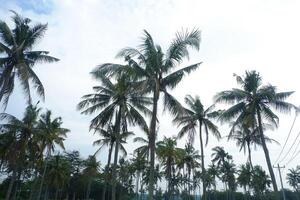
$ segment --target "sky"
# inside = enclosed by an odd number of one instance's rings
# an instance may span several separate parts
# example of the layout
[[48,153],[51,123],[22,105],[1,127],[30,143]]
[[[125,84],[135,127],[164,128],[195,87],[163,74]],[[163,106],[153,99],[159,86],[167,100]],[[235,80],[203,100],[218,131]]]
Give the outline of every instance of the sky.
[[[182,66],[198,62],[203,62],[197,71],[184,79],[172,93],[182,102],[186,94],[199,95],[205,107],[213,104],[213,96],[218,92],[233,88],[237,86],[233,73],[243,75],[246,70],[257,70],[262,74],[265,85],[270,83],[278,87],[278,91],[296,91],[289,100],[296,105],[300,105],[300,86],[299,76],[300,62],[299,57],[300,49],[300,28],[299,24],[300,14],[300,0],[254,0],[250,1],[238,0],[213,0],[209,1],[195,0],[182,1],[178,0],[149,0],[145,1],[129,0],[0,0],[0,19],[11,25],[10,10],[14,10],[36,22],[48,23],[48,29],[43,39],[37,44],[36,49],[48,50],[54,56],[61,60],[57,63],[37,65],[34,68],[44,85],[46,93],[46,100],[40,105],[53,111],[54,115],[62,117],[66,128],[71,130],[65,142],[67,150],[79,150],[85,157],[95,152],[96,148],[92,146],[92,142],[98,138],[88,131],[89,123],[93,116],[85,116],[75,109],[82,95],[92,92],[91,87],[100,83],[91,79],[89,72],[99,64],[110,62],[122,63],[122,60],[117,60],[115,56],[119,50],[127,46],[135,47],[139,44],[144,29],[151,33],[156,43],[166,49],[174,37],[176,32],[185,29],[197,28],[201,30],[201,44],[199,52],[191,51],[190,59],[185,61]],[[227,141],[228,127],[224,124],[219,126],[223,138],[220,142],[210,136],[205,152],[205,160],[207,164],[211,161],[211,148],[217,146],[224,146],[225,150],[232,154],[236,165],[246,163],[246,157],[232,141]],[[277,159],[291,127],[294,117],[294,113],[286,115],[280,114],[280,127],[266,134],[281,144],[268,144],[272,162]],[[172,116],[163,111],[160,103],[161,108],[158,138],[176,135],[179,129],[172,122]],[[17,87],[11,98],[6,112],[21,117],[25,108],[23,91]],[[295,140],[300,128],[300,119],[296,118],[296,122],[283,154],[284,155]],[[260,147],[253,154],[253,163],[262,165],[266,169],[264,154]],[[279,165],[285,165],[284,174],[299,163],[300,155],[287,165],[291,153]],[[97,156],[104,165],[108,156],[105,150]],[[127,145],[129,155],[138,144],[132,143],[132,137]],[[134,129],[136,136],[144,136],[140,130]],[[199,150],[199,140],[195,139],[194,147]],[[180,147],[184,146],[185,138],[178,142]],[[275,172],[279,184],[278,171]],[[292,151],[298,152],[300,148]]]

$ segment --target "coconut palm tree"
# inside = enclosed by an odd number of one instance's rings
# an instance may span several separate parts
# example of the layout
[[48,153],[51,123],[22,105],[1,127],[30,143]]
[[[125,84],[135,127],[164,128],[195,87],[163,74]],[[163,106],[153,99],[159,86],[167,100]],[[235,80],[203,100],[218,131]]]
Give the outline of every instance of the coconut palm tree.
[[[127,125],[138,125],[144,129],[147,129],[147,125],[142,115],[143,114],[149,114],[152,112],[146,107],[151,103],[151,99],[143,95],[132,87],[132,82],[129,82],[126,76],[118,77],[115,81],[104,76],[98,73],[97,69],[91,73],[93,77],[101,82],[103,84],[101,86],[97,86],[93,88],[96,93],[89,94],[82,97],[83,100],[78,104],[78,109],[82,111],[83,114],[92,114],[96,112],[99,112],[95,118],[91,121],[90,128],[103,127],[107,124],[114,120],[114,130],[113,130],[116,135],[116,139],[114,155],[114,163],[112,169],[112,177],[115,177],[121,138],[120,135],[127,132]],[[113,179],[112,186],[112,200],[116,200],[116,179]]]
[[250,164],[251,163],[247,163],[240,166],[238,172],[237,183],[243,188],[246,195],[250,194],[249,193],[249,189],[252,176],[252,168]]
[[295,168],[297,169],[289,169],[289,173],[287,173],[287,181],[290,186],[294,189],[294,191],[298,193],[300,188],[300,167]]
[[[137,153],[132,160],[132,165],[134,172],[135,170],[136,176],[136,182],[135,187],[136,187],[135,191],[137,198],[138,200],[139,198],[139,191],[140,179],[143,175],[143,172],[145,168],[147,163],[146,159],[143,155],[142,153]],[[141,184],[142,186],[142,183]]]
[[6,200],[10,199],[11,192],[14,184],[17,178],[21,176],[21,172],[26,168],[25,161],[27,158],[29,152],[31,153],[32,148],[36,147],[35,143],[34,136],[38,134],[37,123],[40,110],[37,106],[29,105],[25,111],[24,116],[21,120],[12,115],[5,113],[0,113],[0,118],[4,123],[0,125],[0,129],[5,133],[7,137],[10,137],[12,143],[7,147],[11,147],[7,151],[6,155],[12,156],[8,160],[11,168],[12,176],[10,180],[9,187],[6,194]]
[[[185,108],[183,112],[174,119],[175,123],[182,127],[178,135],[179,138],[181,138],[188,133],[191,141],[193,141],[199,127],[200,148],[201,152],[201,162],[202,172],[205,173],[204,152],[203,135],[202,131],[204,130],[206,136],[206,140],[205,144],[206,146],[208,142],[209,134],[210,133],[218,139],[222,138],[219,132],[217,126],[210,120],[218,116],[219,112],[213,111],[214,105],[209,107],[205,109],[198,96],[194,98],[188,94],[185,98],[185,102],[189,108]],[[203,194],[206,199],[206,185],[204,180],[203,182]]]
[[[95,146],[99,146],[94,155],[96,155],[101,151],[103,147],[107,146],[109,147],[108,158],[107,164],[105,168],[105,176],[106,181],[102,194],[102,199],[105,199],[107,186],[108,185],[108,181],[110,178],[110,172],[109,174],[111,160],[112,152],[116,144],[117,138],[117,134],[113,131],[115,130],[113,125],[109,124],[106,129],[104,129],[97,127],[94,128],[95,133],[97,133],[101,138],[93,142],[94,147]],[[124,146],[127,142],[126,143],[126,139],[130,136],[134,134],[131,132],[122,132],[120,136],[119,145],[119,149],[121,153],[125,156],[127,155],[127,152]]]
[[52,152],[54,152],[56,146],[60,146],[63,150],[65,149],[64,145],[64,141],[67,136],[66,134],[71,130],[61,127],[63,123],[61,117],[59,117],[52,119],[52,113],[49,109],[43,114],[41,114],[40,118],[37,125],[37,128],[39,132],[38,139],[40,143],[42,150],[42,151],[46,150],[46,157],[44,165],[44,168],[41,181],[38,197],[39,200],[40,198],[44,181],[45,173],[46,175],[48,157],[50,157]]
[[86,199],[89,199],[91,187],[93,179],[99,174],[100,166],[100,162],[97,161],[94,155],[92,155],[87,158],[84,163],[85,167],[82,172],[85,179],[87,179],[88,185],[87,183]]
[[117,56],[124,58],[129,65],[125,66],[117,64],[107,63],[99,66],[98,73],[101,74],[112,75],[117,73],[115,72],[126,71],[134,80],[138,81],[138,86],[139,90],[149,93],[153,96],[152,102],[153,102],[151,119],[149,128],[150,166],[149,200],[153,200],[154,180],[155,152],[155,146],[156,140],[155,136],[156,132],[157,120],[158,102],[161,95],[160,94],[164,95],[163,100],[165,109],[169,110],[172,114],[176,115],[181,109],[181,105],[179,103],[168,91],[170,89],[174,89],[186,74],[188,74],[197,69],[200,63],[197,63],[183,68],[176,71],[174,69],[186,58],[188,58],[189,54],[188,48],[191,47],[198,50],[200,42],[200,31],[196,29],[190,32],[186,31],[178,32],[175,38],[165,53],[163,53],[161,46],[157,45],[150,34],[146,31],[144,31],[144,36],[141,45],[137,48],[132,48],[130,47],[122,49]]
[[262,196],[267,190],[270,187],[271,183],[271,182],[270,178],[262,168],[261,166],[256,165],[253,170],[252,173],[252,179],[250,187],[251,187],[256,195],[260,197],[261,200]]
[[171,199],[171,197],[174,191],[175,166],[176,162],[180,157],[180,152],[183,150],[177,147],[177,143],[175,138],[171,138],[163,137],[165,138],[161,141],[157,143],[157,154],[159,159],[164,167],[166,179],[168,183],[168,199]]
[[[48,185],[55,189],[55,200],[59,199],[58,198],[59,193],[68,182],[68,181],[70,177],[71,166],[67,159],[62,155],[58,154],[50,157],[49,159],[48,164],[49,170],[47,170],[46,177],[46,181]],[[47,196],[47,190],[46,190],[44,195]]]
[[264,120],[273,125],[277,127],[278,121],[278,116],[273,112],[271,108],[273,108],[278,111],[290,112],[292,108],[295,108],[295,106],[285,101],[293,92],[277,92],[276,86],[268,85],[262,85],[262,78],[258,72],[254,71],[247,71],[244,77],[239,76],[235,75],[237,82],[241,87],[241,89],[237,88],[230,90],[219,92],[215,97],[215,101],[218,103],[223,103],[234,104],[220,115],[220,121],[230,121],[234,120],[236,124],[243,122],[245,122],[253,127],[258,126],[260,136],[262,145],[272,182],[274,191],[278,191],[276,182],[272,166],[268,149],[266,144],[265,137],[263,129],[263,122]]
[[[247,151],[248,155],[248,161],[252,170],[253,170],[253,166],[251,154],[251,145],[253,145],[255,150],[258,146],[262,146],[262,144],[258,127],[250,127],[244,123],[237,124],[233,123],[234,125],[230,131],[228,138],[230,140],[235,140],[238,147],[240,147],[239,151],[243,150],[245,154]],[[278,143],[278,142],[266,136],[263,137],[265,137],[265,141],[270,143],[274,142]],[[272,126],[268,124],[263,124],[264,128],[263,130],[266,130],[267,128],[272,130]]]
[[14,89],[15,79],[18,79],[26,96],[28,103],[31,104],[30,82],[35,90],[37,91],[38,95],[44,98],[44,88],[42,83],[33,69],[36,64],[44,62],[49,63],[58,61],[58,59],[48,55],[49,51],[33,50],[34,47],[37,43],[44,35],[47,28],[47,24],[38,23],[32,26],[30,18],[24,18],[17,13],[12,11],[13,14],[12,19],[14,23],[14,27],[11,30],[5,22],[0,20],[0,101],[6,107],[10,96]]

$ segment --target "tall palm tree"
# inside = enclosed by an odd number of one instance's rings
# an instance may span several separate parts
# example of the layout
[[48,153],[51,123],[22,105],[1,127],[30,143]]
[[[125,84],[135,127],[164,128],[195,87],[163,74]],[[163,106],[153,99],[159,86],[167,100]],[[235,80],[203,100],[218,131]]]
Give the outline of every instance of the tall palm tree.
[[271,178],[273,186],[274,191],[278,191],[276,182],[272,166],[268,149],[266,144],[265,137],[263,129],[263,120],[269,121],[268,122],[276,127],[277,125],[279,117],[273,112],[271,108],[273,108],[278,111],[286,112],[290,112],[292,108],[295,108],[295,106],[285,101],[293,92],[277,92],[276,87],[269,85],[262,85],[262,78],[258,72],[254,71],[247,71],[244,77],[236,75],[237,82],[241,87],[241,89],[235,88],[231,90],[223,91],[219,93],[215,96],[215,101],[219,103],[223,103],[234,104],[232,106],[222,113],[220,117],[221,121],[230,121],[234,120],[237,124],[243,122],[245,122],[253,127],[258,123],[259,132],[266,160]]
[[[135,170],[136,176],[136,182],[135,187],[136,187],[135,191],[137,198],[137,200],[139,199],[139,191],[140,179],[143,175],[143,172],[145,168],[147,163],[146,159],[147,158],[143,156],[143,154],[138,152],[134,158],[132,160],[132,165],[134,172]],[[141,184],[142,186],[142,183]]]
[[[222,138],[221,137],[220,133],[217,126],[210,120],[218,116],[219,112],[215,111],[211,111],[214,109],[214,105],[209,107],[205,109],[198,96],[194,98],[188,94],[185,98],[185,101],[188,107],[179,115],[173,121],[179,125],[177,126],[182,126],[182,127],[178,135],[181,139],[185,134],[189,134],[190,141],[193,141],[196,133],[197,128],[199,128],[200,147],[201,153],[201,162],[202,172],[205,173],[204,152],[203,136],[202,131],[204,131],[206,135],[206,139],[205,146],[208,142],[209,132],[218,139]],[[205,199],[206,197],[206,185],[204,180],[203,182],[203,193]]]
[[[262,146],[261,138],[260,135],[258,127],[252,127],[252,128],[247,125],[243,123],[239,124],[234,124],[234,125],[230,131],[228,138],[230,140],[234,140],[236,141],[236,145],[240,147],[239,151],[244,150],[244,153],[248,152],[248,161],[252,170],[253,170],[253,166],[251,152],[251,145],[253,145],[255,150],[257,146]],[[276,141],[266,136],[263,137],[265,137],[265,141],[270,143],[274,142],[278,143]],[[272,130],[272,126],[268,124],[263,124],[263,130],[266,130],[267,128]]]
[[176,164],[179,168],[181,166],[179,165],[183,163],[182,169],[183,168],[184,170],[184,166],[186,169],[186,177],[185,177],[188,183],[188,192],[190,196],[191,194],[191,184],[193,181],[191,180],[193,175],[195,171],[200,165],[199,161],[201,157],[198,152],[192,145],[191,143],[187,143],[182,151],[180,151],[178,152],[182,154],[180,156],[179,154],[179,159]]
[[249,194],[249,189],[252,176],[252,168],[249,162],[245,164],[241,165],[238,171],[238,175],[237,180],[238,184],[243,188],[246,195]]
[[[151,103],[151,99],[143,95],[132,87],[132,82],[129,82],[126,76],[119,76],[115,82],[99,73],[97,70],[92,72],[92,76],[98,80],[101,81],[102,85],[93,88],[95,93],[86,95],[81,98],[83,99],[78,105],[78,109],[83,110],[82,113],[85,114],[92,114],[96,112],[99,112],[95,118],[91,121],[90,128],[99,127],[103,127],[107,124],[114,120],[114,131],[116,135],[116,141],[114,155],[114,163],[112,169],[112,177],[115,177],[116,173],[116,169],[118,161],[118,156],[120,143],[121,139],[120,135],[127,132],[127,125],[138,125],[144,129],[146,129],[147,125],[142,115],[143,114],[149,114],[152,112],[146,107]],[[116,196],[116,179],[113,179],[112,186],[112,200],[115,200]]]
[[165,109],[169,110],[174,116],[181,108],[179,102],[167,91],[170,89],[174,89],[180,82],[185,75],[188,74],[197,69],[200,63],[197,63],[183,68],[176,71],[174,70],[178,65],[182,63],[183,59],[188,58],[189,54],[188,48],[191,47],[198,50],[200,42],[200,31],[196,29],[190,32],[186,31],[178,32],[175,38],[165,53],[163,53],[161,46],[157,45],[150,34],[146,31],[144,31],[144,36],[141,45],[137,48],[128,47],[121,50],[117,56],[124,58],[129,65],[125,66],[117,64],[107,63],[99,66],[99,70],[97,70],[99,74],[107,74],[111,75],[124,70],[133,78],[138,81],[138,88],[143,91],[149,93],[153,96],[153,103],[151,119],[149,128],[150,164],[149,200],[153,200],[154,180],[155,152],[157,117],[158,105],[160,94],[164,95],[163,101]]
[[82,172],[84,176],[87,180],[88,184],[87,183],[86,199],[89,199],[91,187],[93,179],[98,175],[100,168],[100,162],[97,161],[95,156],[93,155],[94,156],[89,156],[85,161],[84,163],[85,167]]
[[49,109],[43,114],[41,114],[40,119],[38,123],[37,128],[39,132],[38,139],[41,143],[42,151],[46,150],[46,156],[42,178],[38,195],[38,199],[40,199],[41,194],[43,186],[45,174],[46,174],[48,157],[50,157],[52,152],[54,152],[56,145],[60,147],[64,150],[65,149],[64,145],[64,141],[67,136],[66,134],[71,130],[62,127],[63,122],[61,117],[57,117],[53,119],[52,118],[52,113]]
[[30,82],[31,82],[34,88],[41,97],[44,98],[44,88],[41,81],[33,70],[33,67],[38,63],[44,62],[49,63],[58,61],[58,59],[48,55],[49,51],[33,50],[35,45],[44,35],[47,28],[47,24],[38,23],[32,26],[30,18],[24,18],[17,13],[13,11],[12,19],[14,23],[14,27],[11,30],[5,22],[0,20],[0,102],[2,102],[5,107],[14,88],[16,77],[18,79],[26,95],[29,104],[31,103]]
[[170,200],[172,195],[174,191],[175,166],[176,162],[180,157],[180,152],[183,150],[177,147],[177,143],[175,138],[170,138],[164,137],[164,139],[157,144],[157,154],[162,163],[163,166],[164,164],[166,178],[168,183],[168,199]]
[[12,139],[12,143],[7,147],[11,147],[7,151],[6,155],[12,156],[8,158],[9,164],[11,167],[12,177],[9,184],[9,187],[6,194],[6,200],[10,199],[11,192],[14,184],[17,178],[17,174],[20,178],[21,173],[26,167],[25,163],[25,159],[27,158],[29,152],[32,153],[32,148],[36,146],[34,140],[34,136],[38,134],[37,123],[40,110],[37,106],[30,105],[26,108],[23,119],[19,119],[12,115],[5,113],[0,113],[0,118],[4,123],[0,125],[0,129],[6,133]]
[[[93,145],[99,146],[94,155],[96,155],[101,151],[103,147],[107,146],[109,147],[108,158],[107,164],[105,168],[105,177],[106,181],[102,194],[102,199],[105,199],[107,186],[108,184],[109,176],[109,172],[111,160],[112,152],[116,144],[117,139],[117,135],[114,131],[114,129],[113,125],[109,124],[106,129],[101,128],[97,127],[94,128],[95,133],[98,133],[101,138],[93,142]],[[119,149],[123,155],[127,156],[127,152],[123,144],[127,143],[126,142],[126,139],[134,133],[131,132],[124,132],[120,134]]]

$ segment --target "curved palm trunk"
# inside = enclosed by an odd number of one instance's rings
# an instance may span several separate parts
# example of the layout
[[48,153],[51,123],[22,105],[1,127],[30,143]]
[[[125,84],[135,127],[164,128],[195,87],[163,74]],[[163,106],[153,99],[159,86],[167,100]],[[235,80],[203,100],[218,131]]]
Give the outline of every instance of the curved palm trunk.
[[116,135],[117,135],[115,148],[114,157],[114,162],[112,170],[112,178],[113,176],[112,185],[112,200],[116,200],[116,186],[117,184],[116,173],[118,158],[119,145],[119,141],[121,121],[121,116],[122,108],[120,105],[119,110],[116,119],[115,127]]
[[[201,161],[202,173],[205,173],[205,170],[204,155],[203,141],[202,134],[202,123],[200,120],[199,125],[200,123],[199,128],[199,134],[200,140],[201,156]],[[203,194],[204,200],[206,199],[206,181],[204,180],[202,180],[203,188]]]
[[262,122],[261,115],[258,109],[257,110],[258,121],[259,127],[260,135],[263,149],[264,151],[267,164],[270,175],[272,182],[273,188],[275,192],[278,192],[278,189],[275,177],[272,166],[270,158],[268,149],[266,145],[265,138],[263,132]]
[[154,176],[155,158],[155,142],[156,138],[155,137],[156,125],[157,113],[159,94],[159,87],[157,83],[156,86],[153,97],[153,103],[152,116],[150,124],[149,140],[150,156],[150,165],[149,184],[149,195],[148,199],[151,200],[153,200],[154,188]]
[[[112,151],[113,147],[113,143],[111,143],[110,146],[108,157],[107,167],[106,169],[106,173],[109,173],[109,169],[111,160]],[[105,200],[106,195],[106,191],[108,184],[108,180],[106,180],[104,186],[101,199],[104,200]]]

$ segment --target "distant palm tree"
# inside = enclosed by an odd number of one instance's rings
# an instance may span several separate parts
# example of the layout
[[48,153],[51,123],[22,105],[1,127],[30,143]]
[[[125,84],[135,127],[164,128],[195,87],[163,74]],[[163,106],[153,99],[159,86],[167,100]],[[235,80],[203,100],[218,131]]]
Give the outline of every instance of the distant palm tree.
[[87,183],[86,199],[89,199],[91,187],[92,182],[98,174],[100,169],[100,162],[97,161],[94,155],[93,156],[89,156],[85,161],[84,163],[85,167],[83,170],[83,174],[85,179],[87,179],[88,185]]
[[227,153],[224,149],[224,147],[217,146],[212,149],[213,153],[212,154],[212,163],[214,164],[216,163],[218,167],[222,165],[223,162],[224,164],[226,160],[228,160],[232,159],[232,156]]
[[252,172],[252,179],[250,187],[253,189],[255,194],[262,198],[262,196],[267,190],[270,186],[272,182],[271,182],[270,178],[262,168],[261,166],[254,166],[254,168]]
[[[300,168],[299,166],[295,169],[289,169],[289,173],[287,173],[287,181],[289,185],[293,188],[295,192],[299,193],[300,187]],[[299,199],[298,194],[297,196],[298,198],[296,199]]]
[[237,180],[238,184],[243,188],[246,195],[250,194],[250,184],[252,176],[252,169],[249,162],[245,164],[241,165],[238,171],[238,175]]
[[[142,176],[145,169],[147,163],[146,159],[143,155],[142,153],[138,153],[133,157],[132,161],[132,165],[134,172],[135,170],[136,176],[136,181],[135,188],[136,186],[135,192],[138,200],[139,198],[139,191],[140,179]],[[142,183],[141,184],[142,186]]]
[[[117,135],[115,131],[114,133],[114,129],[113,125],[109,124],[106,129],[103,129],[98,127],[94,128],[95,133],[97,133],[101,138],[93,142],[94,147],[95,146],[99,146],[94,155],[96,155],[101,151],[103,147],[107,146],[109,147],[108,158],[107,164],[105,168],[105,172],[104,176],[106,181],[102,194],[102,199],[105,199],[108,182],[110,174],[110,172],[109,174],[111,160],[112,152],[116,144],[118,133]],[[120,152],[124,155],[126,156],[127,152],[123,144],[127,143],[126,142],[126,139],[134,133],[131,132],[124,132],[120,134],[119,148]]]
[[234,120],[237,124],[243,122],[253,127],[258,126],[262,145],[265,155],[267,164],[271,178],[273,186],[274,191],[278,191],[276,182],[272,166],[268,149],[266,145],[265,136],[263,130],[263,120],[269,121],[268,122],[273,125],[277,127],[278,117],[271,109],[272,107],[279,111],[289,112],[293,108],[295,108],[295,106],[285,101],[293,92],[277,92],[276,87],[269,85],[262,85],[262,78],[258,72],[254,71],[246,71],[245,77],[235,75],[238,83],[241,87],[241,89],[234,88],[234,89],[226,91],[222,91],[215,96],[215,101],[218,103],[224,103],[235,104],[225,111],[224,111],[220,117],[220,121],[230,121]]
[[[116,141],[114,155],[114,163],[112,169],[112,177],[116,177],[118,158],[119,148],[121,139],[120,134],[128,132],[127,129],[128,124],[131,125],[138,125],[144,129],[147,129],[147,125],[144,118],[141,114],[149,114],[152,112],[145,106],[151,105],[151,100],[140,93],[133,88],[127,77],[123,75],[113,82],[114,80],[108,78],[98,73],[98,70],[92,72],[92,76],[102,82],[101,86],[92,87],[96,93],[89,94],[82,97],[83,100],[78,104],[78,109],[82,111],[83,114],[91,114],[96,112],[100,113],[91,121],[90,128],[92,129],[96,127],[104,127],[114,119],[114,130],[113,130],[116,135]],[[117,180],[114,178],[112,181],[112,200],[116,200],[116,188]]]
[[180,157],[180,152],[183,150],[179,148],[178,149],[177,144],[175,138],[171,138],[163,137],[165,138],[161,141],[157,143],[157,153],[158,157],[161,161],[164,167],[166,179],[168,183],[168,188],[167,186],[168,192],[168,200],[170,200],[172,195],[173,195],[174,190],[175,166],[176,162]]
[[[61,155],[57,154],[49,158],[49,164],[48,162],[49,168],[48,172],[47,170],[46,179],[47,183],[55,189],[55,200],[57,200],[58,199],[59,191],[65,186],[68,181],[68,180],[70,177],[70,171],[71,167],[70,164],[63,155]],[[47,196],[47,191],[45,191],[45,196]]]
[[151,119],[149,128],[150,160],[149,200],[153,200],[154,182],[155,152],[155,146],[156,140],[155,136],[156,132],[158,104],[160,94],[163,94],[164,107],[170,111],[174,116],[181,108],[181,104],[167,91],[170,89],[174,89],[180,82],[185,75],[188,74],[197,69],[200,63],[197,63],[183,68],[176,71],[174,69],[186,58],[188,58],[189,54],[188,48],[191,47],[198,50],[200,43],[200,31],[196,29],[190,32],[184,31],[177,33],[175,38],[165,53],[164,54],[161,46],[157,45],[150,34],[146,31],[144,31],[144,36],[141,44],[138,49],[129,47],[121,50],[117,57],[123,57],[128,64],[127,66],[109,63],[99,66],[98,74],[114,74],[123,70],[127,71],[127,74],[133,77],[133,79],[138,81],[138,88],[144,92],[151,93],[153,97],[152,101],[153,103]]
[[52,119],[52,112],[49,110],[40,116],[40,120],[38,121],[37,128],[39,132],[38,136],[37,136],[41,146],[42,150],[42,151],[46,150],[46,156],[43,173],[38,196],[38,199],[40,199],[41,194],[45,176],[47,168],[47,164],[48,159],[47,158],[51,156],[51,152],[54,152],[56,144],[64,150],[65,149],[64,145],[64,141],[67,136],[66,133],[67,133],[71,130],[61,127],[63,122],[62,121],[61,117],[59,117]]
[[8,25],[3,21],[0,20],[0,68],[0,100],[6,108],[10,95],[13,91],[15,83],[15,79],[18,78],[29,104],[31,104],[30,84],[30,80],[39,95],[44,99],[44,88],[41,81],[33,70],[33,66],[39,63],[44,62],[49,63],[58,61],[58,59],[48,55],[48,51],[33,50],[34,47],[43,36],[47,28],[47,24],[41,24],[39,23],[32,26],[30,25],[31,21],[29,18],[24,18],[12,10],[13,16],[14,28],[10,29]]
[[[239,123],[241,124],[234,124],[234,125],[230,131],[229,136],[228,134],[228,139],[236,141],[236,145],[240,147],[240,151],[244,149],[244,153],[248,152],[248,160],[251,168],[253,171],[253,165],[251,155],[251,145],[253,145],[255,149],[258,146],[262,146],[262,144],[261,139],[258,127],[252,127],[252,128],[247,125],[243,123]],[[270,143],[274,142],[278,143],[276,141],[266,136],[263,137],[265,137],[265,141]],[[263,124],[263,130],[270,129],[272,129],[272,126],[267,124]]]
[[[178,135],[179,138],[182,138],[185,134],[189,134],[190,140],[194,141],[195,134],[197,133],[197,128],[199,128],[200,147],[201,153],[201,162],[202,172],[205,173],[204,153],[203,136],[202,131],[203,129],[206,135],[206,141],[205,143],[207,146],[209,134],[210,133],[218,139],[222,138],[221,137],[220,133],[217,126],[210,120],[218,116],[219,112],[213,111],[214,107],[215,106],[211,106],[205,109],[198,96],[194,98],[188,94],[185,98],[185,101],[189,108],[185,108],[182,113],[175,118],[174,121],[176,123],[180,126],[183,126],[180,131]],[[206,185],[204,180],[203,182],[203,195],[206,199]]]

